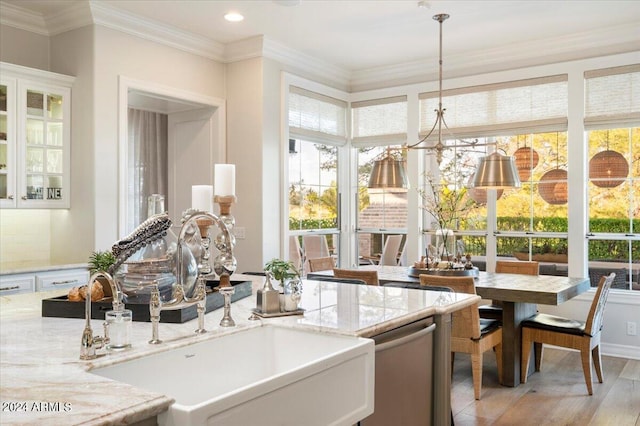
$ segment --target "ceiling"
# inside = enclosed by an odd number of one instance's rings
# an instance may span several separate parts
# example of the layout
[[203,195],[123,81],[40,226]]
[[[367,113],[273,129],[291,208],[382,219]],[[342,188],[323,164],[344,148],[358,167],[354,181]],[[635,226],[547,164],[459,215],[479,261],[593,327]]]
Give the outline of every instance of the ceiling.
[[[175,0],[100,0],[93,3],[188,32],[225,45],[261,35],[267,39],[350,73],[423,61],[429,61],[437,68],[438,44],[438,24],[431,17],[439,12],[452,15],[443,25],[443,52],[445,68],[449,57],[482,62],[486,56],[493,55],[504,61],[513,52],[524,51],[532,64],[640,50],[640,1],[576,1],[513,0],[491,1],[437,0],[426,2],[426,7],[419,7],[416,0],[340,1],[336,0],[250,1]],[[87,0],[2,0],[7,4],[41,14],[45,20]],[[227,23],[222,16],[232,10],[242,13],[246,18],[240,23]]]

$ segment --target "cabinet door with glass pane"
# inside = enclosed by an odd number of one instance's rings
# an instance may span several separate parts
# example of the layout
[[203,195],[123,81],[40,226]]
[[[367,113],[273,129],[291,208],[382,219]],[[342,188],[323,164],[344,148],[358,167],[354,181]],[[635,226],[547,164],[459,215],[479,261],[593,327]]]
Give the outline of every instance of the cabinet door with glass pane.
[[17,183],[19,197],[17,201],[17,208],[69,208],[70,132],[70,88],[43,85],[29,81],[18,80],[18,158],[20,171]]
[[0,81],[0,207],[6,208],[16,206],[16,186],[15,182],[16,172],[16,141],[15,116],[15,99],[16,81],[12,79],[3,78]]

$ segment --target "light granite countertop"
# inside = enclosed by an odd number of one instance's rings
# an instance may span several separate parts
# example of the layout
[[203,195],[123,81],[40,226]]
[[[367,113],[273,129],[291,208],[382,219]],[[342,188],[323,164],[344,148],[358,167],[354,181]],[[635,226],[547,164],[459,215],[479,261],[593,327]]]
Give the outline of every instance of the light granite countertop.
[[[263,277],[235,275],[231,279],[253,280],[254,294],[232,304],[231,314],[236,323],[235,327],[222,329],[219,325],[223,313],[221,308],[205,315],[206,334],[196,335],[193,331],[197,324],[195,319],[182,324],[161,323],[159,327],[162,344],[153,346],[147,343],[151,336],[151,323],[134,322],[132,329],[132,349],[121,352],[111,352],[92,361],[79,361],[81,333],[84,327],[84,319],[41,318],[41,299],[62,295],[65,291],[43,292],[0,297],[0,397],[2,404],[0,419],[3,425],[35,424],[42,425],[79,424],[95,425],[130,424],[155,416],[167,409],[174,402],[171,398],[91,374],[88,370],[233,333],[269,322],[289,327],[333,333],[370,337],[422,318],[453,311],[477,302],[481,299],[472,295],[313,281],[305,281],[301,306],[305,311],[303,315],[248,321],[251,309],[255,307],[255,290],[261,286]],[[102,320],[92,320],[91,324],[95,334],[102,334]]]

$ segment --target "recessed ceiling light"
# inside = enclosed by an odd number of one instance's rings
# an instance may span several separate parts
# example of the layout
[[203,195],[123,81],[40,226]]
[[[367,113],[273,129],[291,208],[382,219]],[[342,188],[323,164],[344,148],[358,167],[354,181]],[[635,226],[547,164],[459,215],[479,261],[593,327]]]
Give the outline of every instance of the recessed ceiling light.
[[224,16],[225,20],[229,21],[230,22],[239,22],[243,20],[244,18],[245,17],[238,12],[232,11],[227,13]]

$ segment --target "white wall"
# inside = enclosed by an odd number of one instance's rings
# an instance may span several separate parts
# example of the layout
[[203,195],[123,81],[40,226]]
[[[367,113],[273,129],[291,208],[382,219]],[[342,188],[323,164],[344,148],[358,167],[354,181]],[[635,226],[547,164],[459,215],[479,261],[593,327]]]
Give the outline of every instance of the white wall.
[[31,32],[4,25],[0,25],[0,61],[24,66],[49,71],[49,37]]
[[263,156],[263,113],[262,102],[263,82],[262,78],[263,60],[258,58],[227,64],[227,160],[236,165],[236,186],[237,204],[233,206],[232,213],[236,219],[236,226],[245,228],[246,239],[236,241],[235,255],[238,262],[238,271],[261,271],[263,263],[263,226],[262,215],[265,210],[264,203],[265,192],[263,181],[265,174]]
[[122,76],[137,80],[142,80],[177,89],[220,98],[225,98],[225,74],[224,65],[215,61],[99,26],[95,26],[95,63],[93,107],[94,111],[93,158],[87,160],[94,164],[95,219],[94,223],[95,245],[100,248],[110,247],[115,241],[123,236],[118,234],[118,78]]

